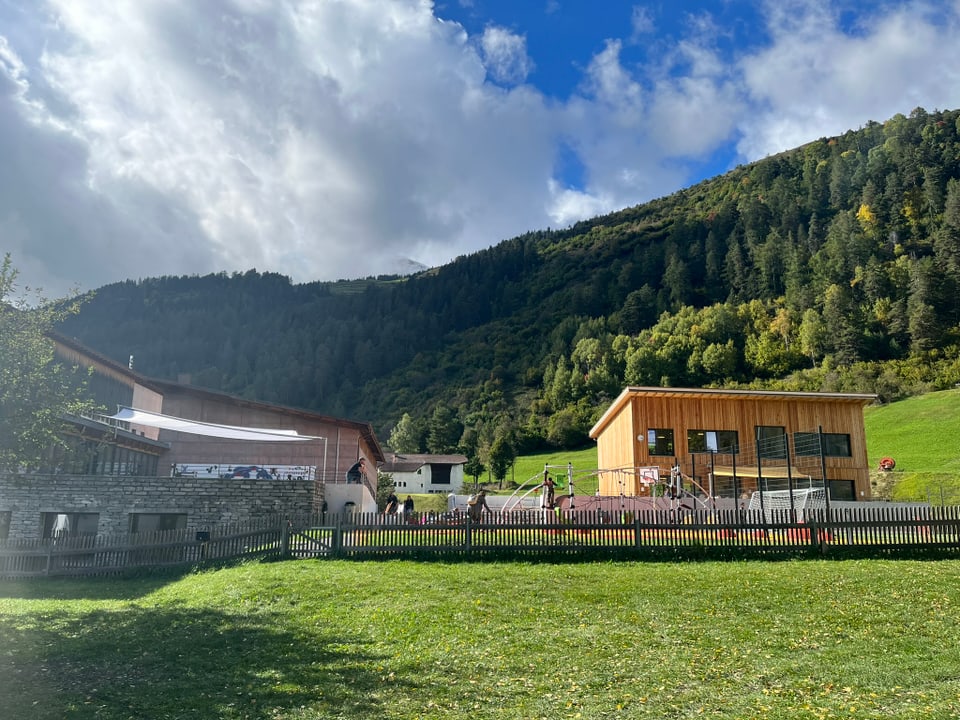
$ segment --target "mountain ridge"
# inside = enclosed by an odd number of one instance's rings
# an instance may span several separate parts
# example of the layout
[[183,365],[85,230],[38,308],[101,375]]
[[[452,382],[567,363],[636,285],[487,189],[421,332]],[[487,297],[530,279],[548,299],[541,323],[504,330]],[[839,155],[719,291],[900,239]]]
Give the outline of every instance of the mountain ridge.
[[121,362],[134,353],[141,372],[171,380],[188,373],[196,384],[230,393],[370,421],[384,438],[407,412],[417,422],[423,450],[432,416],[445,406],[465,429],[463,441],[488,446],[496,434],[508,433],[522,450],[575,442],[624,384],[766,385],[802,389],[859,389],[876,385],[886,400],[948,384],[957,375],[960,263],[960,111],[927,112],[918,108],[910,114],[803,145],[649,202],[555,230],[531,231],[440,266],[407,275],[293,285],[284,275],[255,272],[157,278],[103,286],[61,330]]

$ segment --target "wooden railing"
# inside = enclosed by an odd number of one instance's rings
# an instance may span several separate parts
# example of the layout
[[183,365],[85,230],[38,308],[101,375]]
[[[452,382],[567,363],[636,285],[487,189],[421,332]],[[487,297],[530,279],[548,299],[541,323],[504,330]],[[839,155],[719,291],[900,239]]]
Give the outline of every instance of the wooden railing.
[[686,512],[680,515],[667,511],[623,512],[574,511],[561,515],[541,510],[487,515],[478,523],[462,515],[415,515],[410,517],[361,514],[266,518],[250,523],[212,528],[208,531],[174,531],[134,535],[63,538],[31,541],[0,541],[0,577],[117,574],[135,569],[193,565],[253,558],[366,558],[397,557],[455,559],[495,557],[549,558],[690,558],[904,556],[934,552],[939,556],[960,556],[960,507],[887,508],[867,504],[862,508],[806,512],[802,522],[788,511],[767,513],[736,510]]

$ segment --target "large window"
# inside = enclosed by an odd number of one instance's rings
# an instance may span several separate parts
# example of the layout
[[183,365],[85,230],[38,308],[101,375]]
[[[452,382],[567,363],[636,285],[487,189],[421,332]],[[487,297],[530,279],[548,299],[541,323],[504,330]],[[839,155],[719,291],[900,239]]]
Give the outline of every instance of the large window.
[[674,449],[674,433],[673,429],[657,428],[659,429],[648,429],[647,433],[648,451],[650,455],[660,455],[671,456],[675,454]]
[[186,529],[187,515],[180,513],[130,513],[130,533],[143,533]]
[[98,530],[99,513],[91,513],[69,512],[65,513],[53,512],[42,513],[43,531],[43,538],[55,538],[67,536],[88,535],[96,535]]
[[738,431],[720,430],[688,430],[687,435],[688,451],[692,453],[702,453],[711,452],[716,453],[735,454],[739,453]]
[[53,447],[41,471],[57,474],[131,476],[157,476],[158,456],[130,448],[75,436],[64,437],[64,442]]
[[757,454],[759,458],[770,459],[786,459],[786,435],[785,428],[781,426],[757,426],[756,430],[757,442]]
[[794,434],[794,453],[799,456],[816,456],[820,454],[820,437],[823,441],[823,455],[829,457],[851,457],[850,434],[832,433],[798,432]]
[[450,484],[451,480],[451,466],[442,464],[431,464],[431,484]]

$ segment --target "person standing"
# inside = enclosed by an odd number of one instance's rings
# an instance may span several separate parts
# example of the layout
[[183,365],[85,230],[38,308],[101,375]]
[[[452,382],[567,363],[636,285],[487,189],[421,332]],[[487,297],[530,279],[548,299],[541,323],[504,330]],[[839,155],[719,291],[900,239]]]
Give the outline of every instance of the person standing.
[[360,484],[365,476],[365,459],[361,457],[346,473],[346,481],[350,483]]
[[480,522],[484,510],[491,514],[491,511],[487,503],[485,489],[481,489],[476,495],[471,497],[468,501],[468,515],[471,521],[476,522]]
[[393,515],[397,513],[399,506],[399,501],[397,496],[392,489],[387,499],[385,509],[385,513],[389,515]]
[[553,479],[545,472],[544,480],[542,484],[543,492],[544,508],[551,509],[554,507],[555,501],[555,489],[556,485]]

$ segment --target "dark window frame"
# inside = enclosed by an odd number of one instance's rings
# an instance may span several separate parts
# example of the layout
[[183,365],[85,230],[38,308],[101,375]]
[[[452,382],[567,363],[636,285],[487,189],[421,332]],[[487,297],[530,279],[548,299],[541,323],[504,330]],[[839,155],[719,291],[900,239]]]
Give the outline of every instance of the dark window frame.
[[[99,530],[99,512],[54,511],[41,513],[42,535],[44,539],[58,538],[65,535],[73,537],[80,536],[97,535]],[[60,516],[66,516],[68,528],[56,530]]]
[[442,464],[431,465],[431,484],[451,485],[452,468],[450,465]]
[[[713,452],[719,454],[740,454],[738,430],[721,430],[687,429],[687,435],[688,451],[692,453],[708,453]],[[695,444],[699,446],[700,442],[692,442],[693,438],[702,438],[702,449],[694,449]],[[714,434],[714,448],[710,448],[709,435]]]
[[[825,457],[852,457],[852,453],[849,433],[829,433],[823,432],[823,453]],[[818,456],[820,452],[820,432],[795,432],[793,436],[794,448],[794,454],[798,456]]]
[[759,425],[755,427],[755,436],[757,444],[757,457],[762,460],[766,459],[771,460],[787,460],[787,449],[785,439],[787,437],[786,428],[783,426],[773,426]]
[[647,442],[648,454],[652,456],[675,456],[675,434],[673,428],[648,428],[647,433]]
[[[137,512],[135,513],[129,513],[128,519],[129,529],[130,533],[151,532],[160,532],[174,530],[182,530],[187,528],[187,513],[183,512],[151,513]],[[140,527],[142,521],[150,521],[146,524],[156,524],[158,527],[148,527],[146,530]]]

